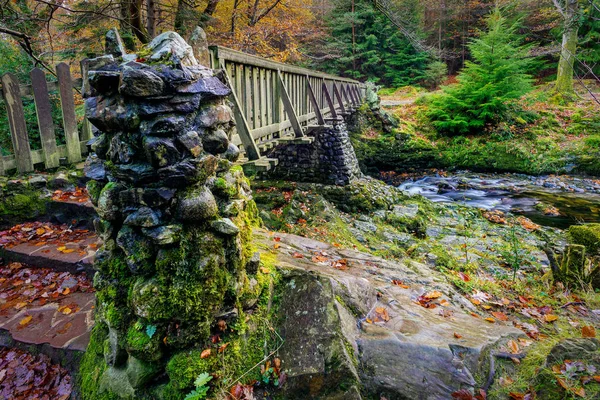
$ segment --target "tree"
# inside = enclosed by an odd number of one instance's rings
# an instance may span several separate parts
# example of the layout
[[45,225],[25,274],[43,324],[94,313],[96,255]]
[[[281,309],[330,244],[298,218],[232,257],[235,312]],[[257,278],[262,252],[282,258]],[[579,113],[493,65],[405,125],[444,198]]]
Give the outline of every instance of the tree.
[[555,90],[561,95],[566,98],[572,97],[574,94],[573,80],[574,68],[578,38],[578,32],[580,25],[580,13],[578,0],[552,0],[555,6],[562,17],[563,21],[563,27],[560,57],[557,70],[557,76]]
[[506,116],[511,106],[516,106],[515,101],[532,88],[532,79],[528,72],[535,61],[528,54],[532,45],[522,45],[523,38],[516,33],[518,24],[510,24],[497,9],[486,18],[487,31],[481,33],[479,38],[472,41],[468,46],[474,61],[466,61],[464,69],[458,74],[458,84],[444,88],[444,93],[433,98],[428,114],[437,130],[452,134],[459,134],[475,132],[484,129],[487,125],[494,124]]
[[[325,38],[325,45],[320,51],[319,57],[313,62],[313,66],[331,73],[344,75],[357,79],[369,79],[390,86],[402,86],[416,83],[422,80],[429,57],[426,52],[415,49],[399,29],[391,23],[385,15],[375,8],[372,2],[367,0],[336,0],[332,3],[333,7],[326,17],[328,21],[328,34]],[[412,16],[418,17],[418,2],[413,2]]]

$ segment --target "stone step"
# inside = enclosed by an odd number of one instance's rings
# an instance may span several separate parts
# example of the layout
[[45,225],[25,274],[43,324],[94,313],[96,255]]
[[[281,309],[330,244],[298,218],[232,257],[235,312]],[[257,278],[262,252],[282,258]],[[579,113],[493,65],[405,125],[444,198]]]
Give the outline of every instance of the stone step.
[[9,230],[0,232],[0,253],[6,261],[18,262],[35,266],[73,273],[87,272],[91,277],[94,272],[92,268],[95,253],[100,244],[99,237],[90,229],[70,229],[68,225],[60,225],[44,222],[34,222],[15,225]]
[[85,202],[55,201],[48,201],[46,208],[46,219],[53,223],[66,224],[89,229],[93,229],[93,219],[98,215],[89,200]]
[[252,175],[258,173],[266,172],[270,170],[279,163],[278,159],[262,157],[261,159],[247,162],[241,165],[244,169],[245,173]]
[[85,274],[73,274],[66,272],[58,272],[48,268],[35,268],[17,263],[8,263],[0,266],[0,347],[14,347],[33,352],[45,354],[55,362],[76,370],[81,353],[87,348],[93,323],[93,311],[95,300],[91,279]]

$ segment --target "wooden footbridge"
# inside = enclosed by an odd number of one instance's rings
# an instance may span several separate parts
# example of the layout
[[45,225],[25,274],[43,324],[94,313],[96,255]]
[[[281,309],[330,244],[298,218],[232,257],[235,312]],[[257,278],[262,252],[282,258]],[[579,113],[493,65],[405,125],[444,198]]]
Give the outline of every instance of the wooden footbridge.
[[[276,160],[268,160],[263,156],[266,151],[283,141],[312,142],[306,132],[313,126],[325,125],[358,107],[365,95],[365,86],[357,81],[273,61],[218,46],[211,46],[210,51],[210,61],[212,69],[221,69],[232,91],[231,100],[234,104],[237,135],[232,140],[243,152],[242,162],[252,162],[257,169],[269,169]],[[87,144],[92,137],[91,126],[77,109],[76,103],[83,107],[79,93],[82,79],[72,79],[69,66],[61,62],[56,68],[57,81],[48,81],[44,72],[37,67],[30,72],[31,85],[20,85],[15,75],[8,73],[1,77],[3,99],[11,134],[12,150],[0,148],[0,176],[15,171],[22,174],[45,168],[51,169],[63,164],[80,162],[89,151]],[[24,100],[35,107],[39,137],[33,138],[29,136],[25,115]],[[59,138],[52,115],[52,98],[59,98],[62,112],[62,133]],[[31,143],[36,144],[37,150],[32,150]]]

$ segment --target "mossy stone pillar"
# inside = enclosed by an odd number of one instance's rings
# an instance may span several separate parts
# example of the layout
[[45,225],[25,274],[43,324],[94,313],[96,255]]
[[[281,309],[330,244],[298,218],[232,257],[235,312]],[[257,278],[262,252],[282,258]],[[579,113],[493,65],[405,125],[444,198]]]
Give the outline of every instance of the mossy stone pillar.
[[235,128],[232,112],[226,100],[231,91],[207,68],[198,64],[189,45],[176,33],[168,32],[159,36],[136,55],[115,52],[109,47],[120,41],[112,30],[106,56],[89,61],[89,91],[85,93],[87,118],[100,131],[93,145],[94,154],[88,160],[86,171],[91,180],[88,189],[99,216],[95,228],[105,243],[96,255],[94,284],[97,291],[96,324],[88,350],[82,362],[80,383],[83,398],[146,397],[155,398],[156,387],[168,385],[168,376],[163,373],[171,355],[206,341],[219,321],[235,318],[240,309],[242,297],[247,298],[250,277],[245,268],[250,257],[251,226],[258,220],[249,185],[240,167],[232,166],[240,152],[229,140]]

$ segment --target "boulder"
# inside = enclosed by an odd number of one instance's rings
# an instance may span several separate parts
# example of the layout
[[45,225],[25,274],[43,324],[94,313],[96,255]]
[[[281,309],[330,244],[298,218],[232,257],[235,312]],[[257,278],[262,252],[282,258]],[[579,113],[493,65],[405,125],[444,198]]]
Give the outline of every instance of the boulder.
[[137,69],[126,67],[123,70],[119,89],[122,95],[137,97],[144,97],[157,96],[163,93],[165,86],[163,80],[149,69]]
[[151,53],[149,59],[154,62],[167,60],[171,61],[175,59],[183,66],[187,67],[199,65],[194,56],[192,47],[186,43],[184,39],[179,34],[172,32],[165,32],[154,38],[147,46],[148,49]]
[[217,129],[219,130],[210,131],[206,132],[202,137],[202,143],[205,150],[210,153],[214,155],[220,154],[226,152],[229,146],[229,142],[227,134],[223,130]]
[[200,221],[214,217],[218,214],[218,207],[215,199],[209,188],[204,187],[192,191],[182,198],[179,201],[176,213],[177,218],[182,221]]

